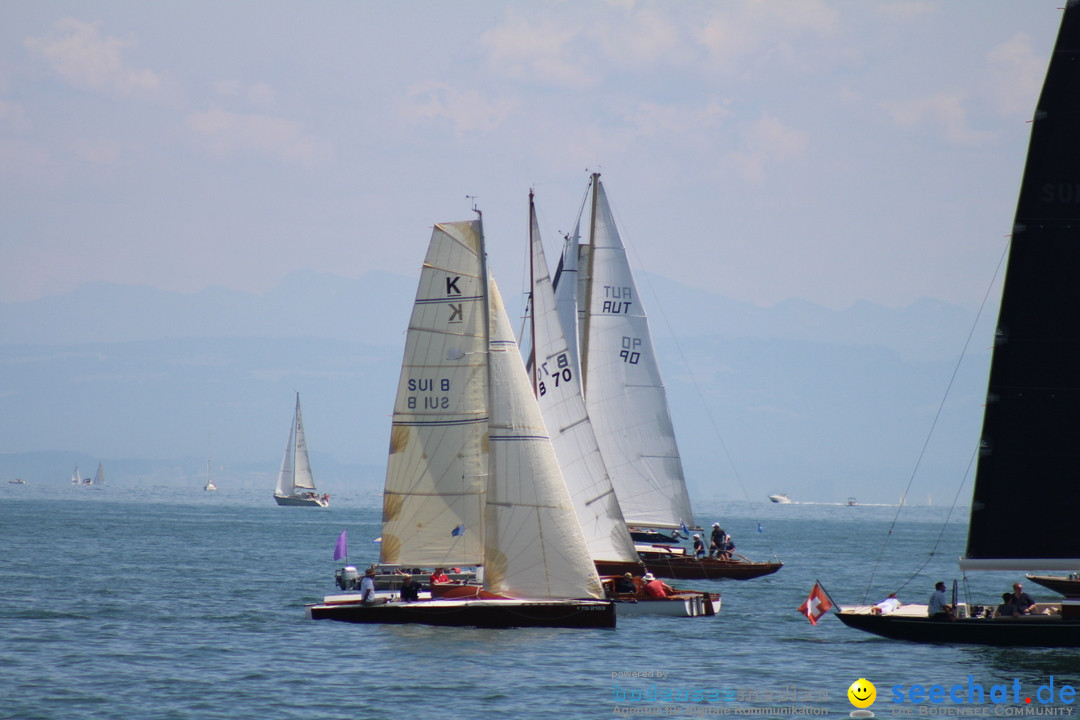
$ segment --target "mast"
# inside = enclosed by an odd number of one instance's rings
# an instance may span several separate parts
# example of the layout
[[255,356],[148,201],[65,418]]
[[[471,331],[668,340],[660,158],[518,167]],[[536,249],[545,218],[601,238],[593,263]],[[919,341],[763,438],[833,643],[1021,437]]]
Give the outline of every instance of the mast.
[[587,361],[589,346],[590,309],[592,305],[593,285],[593,273],[595,254],[595,240],[598,193],[599,173],[593,173],[591,177],[592,197],[589,239],[589,245],[590,249],[586,271],[586,290],[585,305],[586,311],[584,315],[583,328],[581,335],[581,350],[579,354],[579,362],[581,370],[582,386],[582,394],[587,397]]
[[531,280],[536,277],[534,255],[532,248],[534,240],[533,229],[536,225],[534,198],[534,190],[530,187],[529,196],[529,223],[528,246],[530,286],[528,305],[531,311],[530,334],[530,346],[529,357],[526,363],[534,395],[538,392],[537,381],[536,354],[536,324],[535,289]]

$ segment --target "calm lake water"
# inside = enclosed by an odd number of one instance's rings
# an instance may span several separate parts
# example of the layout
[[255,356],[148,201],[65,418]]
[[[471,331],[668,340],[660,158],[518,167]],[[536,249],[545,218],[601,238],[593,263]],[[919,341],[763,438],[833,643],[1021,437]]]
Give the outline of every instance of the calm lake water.
[[[762,560],[774,553],[787,565],[776,575],[747,582],[677,583],[722,591],[724,608],[715,619],[626,618],[612,631],[490,630],[352,625],[305,619],[304,606],[334,591],[332,550],[340,530],[348,528],[353,565],[376,560],[379,510],[360,500],[340,502],[328,510],[276,507],[269,497],[158,490],[133,503],[119,485],[99,489],[11,486],[0,490],[0,718],[124,718],[396,718],[403,717],[587,718],[654,715],[788,717],[845,717],[853,710],[846,689],[862,677],[877,686],[876,717],[928,716],[967,713],[995,717],[1051,710],[1067,714],[1076,706],[1061,702],[1061,687],[1080,685],[1080,650],[1005,649],[896,643],[849,630],[830,615],[814,627],[795,611],[818,579],[839,603],[861,602],[874,572],[869,599],[878,600],[902,584],[942,536],[925,572],[899,593],[902,601],[925,602],[936,580],[958,577],[955,559],[964,549],[965,511],[942,530],[946,508],[906,508],[887,545],[883,543],[897,508],[754,504],[699,508],[701,525],[719,520],[745,554]],[[892,687],[980,684],[988,695],[984,705],[891,703]],[[973,600],[991,602],[1018,576],[989,572],[969,578]],[[1020,683],[1020,702],[990,703],[991,687]],[[1036,694],[1053,676],[1055,702],[1043,705]],[[1028,583],[1035,600],[1055,597]]]

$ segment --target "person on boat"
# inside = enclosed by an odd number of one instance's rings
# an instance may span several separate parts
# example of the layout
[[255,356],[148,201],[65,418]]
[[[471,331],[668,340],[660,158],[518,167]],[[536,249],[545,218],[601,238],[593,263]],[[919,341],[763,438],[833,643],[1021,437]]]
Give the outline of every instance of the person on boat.
[[1013,586],[1012,602],[1015,606],[1017,615],[1026,615],[1034,611],[1035,604],[1031,597],[1023,591],[1023,585],[1017,581]]
[[700,559],[700,558],[704,557],[706,552],[704,544],[699,534],[693,534],[693,552],[695,557]]
[[628,572],[615,580],[614,587],[614,592],[617,594],[636,594],[637,590],[637,586],[634,584],[632,574]]
[[403,578],[403,583],[400,589],[400,600],[404,602],[419,601],[419,584],[413,582],[411,575],[405,574]]
[[951,617],[951,608],[946,602],[945,594],[946,584],[942,581],[935,583],[935,589],[929,598],[928,607],[928,615],[930,618],[943,619]]
[[642,579],[644,584],[643,589],[645,596],[649,598],[664,599],[673,593],[673,589],[665,583],[658,579],[651,573],[646,573]]
[[450,578],[445,573],[443,568],[439,567],[429,576],[429,584],[433,585],[437,583],[450,583]]
[[365,570],[364,576],[360,584],[361,601],[366,604],[374,603],[375,599],[375,590],[374,579],[376,572],[374,567],[370,567]]
[[1002,603],[997,607],[994,617],[1010,617],[1018,615],[1017,608],[1013,601],[1013,594],[1007,592],[1002,594]]
[[878,615],[887,615],[897,610],[903,604],[898,599],[895,593],[891,593],[886,599],[878,603],[871,608],[871,614]]
[[726,559],[721,557],[725,543],[726,534],[718,523],[713,523],[710,539],[710,556],[722,559]]

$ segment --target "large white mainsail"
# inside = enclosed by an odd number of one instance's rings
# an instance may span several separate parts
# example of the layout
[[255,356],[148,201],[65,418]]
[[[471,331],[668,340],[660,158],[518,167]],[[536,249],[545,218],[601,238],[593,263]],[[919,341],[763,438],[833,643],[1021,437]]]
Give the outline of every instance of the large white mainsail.
[[603,590],[580,529],[579,521],[521,359],[510,323],[495,283],[491,279],[490,398],[489,454],[490,470],[486,500],[484,583],[487,590],[520,598],[603,598]]
[[82,480],[79,468],[77,464],[74,470],[71,481],[73,485],[82,485]]
[[483,507],[486,481],[487,405],[486,389],[487,317],[481,225],[478,221],[436,224],[424,263],[409,326],[394,410],[384,493],[381,562],[434,566],[479,564],[483,559]]
[[295,412],[288,442],[284,454],[275,494],[282,497],[286,497],[305,491],[314,491],[315,487],[306,442],[302,419],[299,395],[297,392]]
[[579,300],[587,310],[582,324],[581,355],[583,386],[587,410],[626,521],[633,525],[674,528],[694,522],[667,400],[644,309],[632,275],[626,253],[598,175],[593,175],[592,222],[589,251],[578,269],[587,290]]
[[99,462],[93,482],[94,485],[99,486],[105,486],[105,476],[103,468],[103,464]]
[[569,491],[575,506],[588,549],[594,561],[639,562],[587,413],[581,391],[580,374],[573,351],[569,346],[550,278],[535,211],[532,193],[530,193],[531,301],[532,312],[533,382],[537,400],[545,421]]

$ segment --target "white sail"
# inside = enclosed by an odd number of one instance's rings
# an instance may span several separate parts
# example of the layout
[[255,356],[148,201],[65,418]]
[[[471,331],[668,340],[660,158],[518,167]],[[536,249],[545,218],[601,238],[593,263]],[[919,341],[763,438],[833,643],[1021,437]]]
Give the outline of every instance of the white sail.
[[287,445],[284,454],[275,494],[282,497],[315,490],[303,425],[299,394],[297,393],[294,416]]
[[490,373],[491,394],[490,447],[490,474],[487,487],[484,562],[485,586],[489,591],[527,598],[603,598],[602,586],[583,538],[576,513],[529,382],[501,297],[492,279],[490,283],[491,307]]
[[583,384],[587,409],[626,521],[630,524],[674,528],[694,523],[668,405],[644,309],[600,179],[594,175],[591,244],[585,280],[588,289],[584,299],[587,312],[584,322],[582,348]]
[[381,562],[411,565],[473,565],[483,560],[483,508],[486,480],[487,403],[486,392],[486,298],[484,293],[482,239],[480,221],[439,224],[434,228],[421,275],[410,322],[394,411],[384,495]]
[[73,472],[71,484],[76,485],[80,485],[82,481],[80,471],[78,466],[76,466]]
[[298,393],[295,414],[295,439],[293,484],[294,490],[304,490],[315,491],[315,486],[311,468],[302,419],[299,397]]
[[[581,526],[591,557],[595,560],[638,562],[638,557],[600,452],[581,392],[579,369],[569,346],[550,278],[534,207],[530,195],[530,218],[532,325],[534,389]],[[575,275],[567,273],[564,265],[562,279],[576,285]]]
[[103,469],[103,464],[99,462],[93,482],[94,485],[103,486],[105,485],[105,475]]

